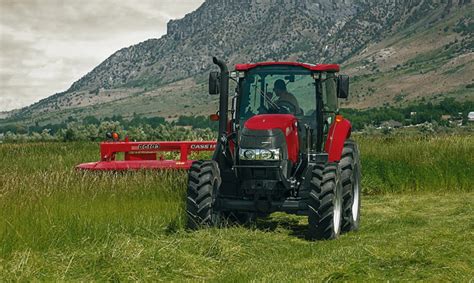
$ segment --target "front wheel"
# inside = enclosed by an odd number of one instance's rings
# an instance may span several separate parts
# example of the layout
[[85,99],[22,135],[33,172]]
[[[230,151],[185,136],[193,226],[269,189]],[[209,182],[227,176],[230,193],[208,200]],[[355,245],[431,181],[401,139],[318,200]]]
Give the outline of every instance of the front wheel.
[[315,166],[312,172],[309,195],[307,199],[308,213],[308,222],[309,226],[308,233],[308,238],[320,240],[323,239],[334,239],[339,236],[341,229],[342,207],[342,184],[340,180],[340,171],[337,163],[328,163],[326,164],[319,164]]
[[220,171],[216,162],[214,161],[197,161],[192,164],[188,174],[188,185],[186,206],[187,222],[187,227],[191,229],[197,229],[203,227],[208,227],[220,225],[221,216],[219,211],[215,209],[215,205],[219,187],[221,183]]

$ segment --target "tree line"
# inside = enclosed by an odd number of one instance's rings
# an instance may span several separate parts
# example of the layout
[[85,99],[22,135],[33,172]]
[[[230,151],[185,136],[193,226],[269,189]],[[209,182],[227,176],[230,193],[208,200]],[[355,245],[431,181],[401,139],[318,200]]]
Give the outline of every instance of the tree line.
[[[131,118],[127,119],[119,115],[100,119],[93,116],[88,116],[80,120],[70,116],[62,123],[42,125],[37,124],[27,127],[20,124],[0,127],[0,133],[4,134],[3,140],[8,141],[49,140],[64,141],[77,141],[82,140],[99,141],[105,139],[105,133],[113,131],[117,132],[123,137],[127,136],[132,140],[170,140],[211,139],[215,138],[215,134],[219,123],[210,120],[205,116],[181,116],[172,121],[167,121],[162,117],[145,117],[135,114]],[[412,105],[401,108],[390,107],[374,108],[365,110],[349,109],[341,109],[341,113],[350,120],[355,131],[359,131],[368,126],[380,127],[385,121],[395,121],[403,125],[414,125],[434,122],[442,126],[452,126],[451,120],[462,121],[463,124],[467,124],[467,115],[470,111],[474,111],[474,101],[457,102],[452,98],[446,98],[442,102],[435,104],[429,102]],[[452,119],[442,119],[442,115],[449,115]]]
[[[429,102],[416,104],[400,108],[391,107],[373,108],[365,110],[349,109],[341,109],[341,113],[351,121],[354,130],[361,130],[368,126],[380,126],[387,121],[395,121],[400,123],[405,126],[410,125],[415,125],[435,122],[442,126],[450,126],[452,120],[462,121],[464,125],[468,123],[468,113],[474,110],[474,101],[459,102],[452,98],[447,98],[436,104]],[[449,115],[451,119],[442,119],[442,115]]]

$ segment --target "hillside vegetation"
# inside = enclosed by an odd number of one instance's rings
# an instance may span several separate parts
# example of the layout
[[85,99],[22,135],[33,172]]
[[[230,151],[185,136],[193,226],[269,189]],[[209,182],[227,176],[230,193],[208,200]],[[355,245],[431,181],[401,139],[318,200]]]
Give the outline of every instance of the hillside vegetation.
[[[69,116],[66,121],[55,124],[37,124],[26,127],[20,124],[13,124],[0,126],[0,133],[5,133],[0,141],[7,142],[42,141],[99,141],[104,140],[106,133],[113,131],[118,132],[123,139],[126,135],[131,140],[143,141],[150,140],[194,140],[202,138],[213,140],[219,123],[210,120],[208,116],[181,116],[172,120],[167,120],[163,117],[144,117],[135,113],[130,120],[119,115],[113,115],[112,117],[98,118],[94,116],[89,116],[79,119]],[[474,123],[468,122],[468,114],[474,107],[474,102],[459,102],[452,98],[446,98],[438,104],[426,103],[421,103],[403,107],[384,107],[365,110],[349,109],[341,109],[340,113],[351,121],[353,132],[371,132],[379,130],[386,134],[391,134],[397,127],[402,132],[409,130],[424,134],[437,132],[452,133],[457,133],[461,132],[470,133],[474,132]]]
[[308,279],[320,281],[387,280],[468,281],[474,278],[473,260],[474,204],[474,143],[471,136],[438,136],[394,138],[357,137],[361,147],[363,176],[362,223],[360,231],[343,235],[336,241],[309,242],[303,238],[306,227],[306,218],[275,214],[248,227],[231,226],[224,228],[189,232],[184,229],[185,216],[183,211],[186,180],[184,172],[140,172],[120,174],[95,174],[75,172],[72,167],[77,163],[96,160],[98,156],[96,143],[56,143],[0,144],[0,216],[0,278],[7,280],[44,280],[48,281],[93,280],[196,280],[237,281],[241,280],[298,281]]
[[431,101],[436,102],[450,96],[460,101],[474,101],[472,74],[474,70],[473,20],[474,4],[469,1],[447,1],[433,0],[388,2],[354,0],[337,2],[326,0],[306,1],[264,1],[250,0],[243,2],[216,0],[207,0],[200,8],[179,20],[169,22],[167,34],[159,39],[151,39],[133,46],[119,50],[71,86],[67,91],[56,94],[30,106],[10,113],[10,119],[0,120],[0,125],[19,123],[28,124],[38,124],[58,123],[70,116],[81,118],[89,116],[108,117],[115,115],[130,117],[135,113],[149,117],[158,116],[173,119],[181,115],[190,116],[212,113],[217,109],[217,99],[206,95],[206,75],[212,69],[211,56],[216,55],[228,61],[230,66],[236,63],[279,60],[287,60],[317,63],[342,63],[342,71],[351,75],[353,79],[351,99],[344,106],[358,109],[385,106],[405,106],[415,102]]

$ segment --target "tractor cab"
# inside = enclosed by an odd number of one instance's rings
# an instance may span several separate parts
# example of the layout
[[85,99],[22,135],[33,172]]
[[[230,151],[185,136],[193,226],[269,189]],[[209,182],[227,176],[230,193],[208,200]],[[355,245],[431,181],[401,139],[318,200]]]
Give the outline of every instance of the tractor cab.
[[[316,144],[307,144],[318,140],[311,137],[320,125],[323,134],[327,134],[330,126],[335,120],[335,116],[338,110],[338,82],[344,80],[336,75],[339,70],[339,65],[316,65],[288,62],[268,62],[264,63],[236,65],[236,71],[231,73],[231,77],[238,78],[238,83],[234,121],[237,129],[246,128],[246,123],[250,118],[252,125],[258,124],[258,119],[263,126],[265,120],[279,121],[280,127],[283,132],[289,131],[284,125],[288,123],[292,124],[290,128],[295,130],[294,134],[297,138],[298,144],[294,146],[299,149],[296,156],[291,156],[292,161],[296,162],[299,157],[299,153],[309,153],[309,149],[315,148]],[[322,113],[322,117],[318,117],[318,113]],[[257,118],[258,115],[266,115]]]
[[[225,63],[215,58],[214,63],[219,66],[221,72],[211,72],[209,78],[209,94],[220,95],[218,116],[220,121],[216,148],[212,160],[197,162],[190,168],[187,212],[190,227],[198,227],[202,225],[215,225],[223,218],[233,216],[240,220],[268,214],[277,211],[309,216],[311,238],[335,238],[342,227],[341,218],[343,189],[339,164],[343,157],[343,150],[351,151],[351,168],[345,175],[354,174],[357,148],[349,140],[351,123],[338,114],[338,99],[347,98],[349,87],[349,77],[338,74],[340,66],[333,64],[320,64],[316,65],[292,62],[269,62],[250,64],[237,64],[233,72],[229,72]],[[323,219],[318,219],[314,213],[325,213],[329,206],[334,216],[331,229],[321,228]],[[235,81],[237,85],[234,95],[229,99],[228,91],[230,79]],[[351,229],[358,225],[358,210],[353,219]],[[331,201],[331,205],[319,208],[324,198]],[[328,188],[324,189],[318,180],[326,180]],[[329,189],[333,190],[331,196],[327,195]]]
[[244,65],[236,65],[236,71],[231,73],[232,77],[239,78],[239,89],[238,93],[240,97],[239,110],[239,122],[240,124],[250,117],[261,114],[291,114],[304,121],[313,122],[311,117],[315,117],[317,104],[316,103],[316,80],[324,80],[321,88],[324,107],[329,111],[333,112],[337,111],[337,99],[336,95],[337,87],[337,79],[335,74],[338,70],[338,66],[334,65],[330,72],[311,71],[312,65],[278,62],[264,64]]
[[[230,123],[232,129],[224,128],[227,133],[231,132],[236,140],[236,144],[240,144],[240,154],[246,144],[257,149],[257,143],[262,143],[261,139],[265,139],[265,132],[269,134],[279,133],[284,134],[285,140],[292,139],[289,145],[281,148],[291,162],[292,166],[309,158],[316,158],[314,154],[323,152],[325,141],[331,125],[335,122],[338,111],[338,98],[347,98],[349,83],[348,76],[338,75],[339,66],[334,64],[323,64],[315,65],[303,63],[287,62],[264,62],[252,64],[237,64],[234,71],[230,73],[230,78],[237,82],[237,86],[230,111],[233,117],[221,117],[222,129]],[[217,73],[210,73],[210,94],[216,94],[221,94],[221,103],[224,98],[219,91],[221,74]],[[236,155],[237,161],[253,156],[250,150],[250,156]],[[270,143],[263,141],[262,146]],[[262,157],[256,156],[255,158],[265,159]]]

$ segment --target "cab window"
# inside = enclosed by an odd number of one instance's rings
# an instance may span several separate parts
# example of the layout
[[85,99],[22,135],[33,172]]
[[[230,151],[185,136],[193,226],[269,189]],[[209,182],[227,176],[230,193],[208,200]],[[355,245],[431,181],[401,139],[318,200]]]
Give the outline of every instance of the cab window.
[[324,81],[322,84],[322,94],[324,105],[324,110],[327,111],[337,111],[338,107],[337,92],[337,88],[336,77],[334,73],[326,73],[325,76]]
[[315,82],[309,70],[298,67],[262,67],[251,70],[246,76],[241,83],[240,111],[240,118],[241,122],[249,118],[254,115],[272,113],[285,113],[284,110],[300,118],[314,113],[316,107],[315,90]]

